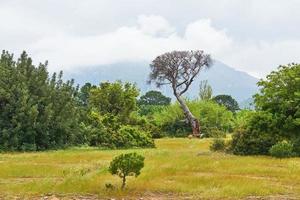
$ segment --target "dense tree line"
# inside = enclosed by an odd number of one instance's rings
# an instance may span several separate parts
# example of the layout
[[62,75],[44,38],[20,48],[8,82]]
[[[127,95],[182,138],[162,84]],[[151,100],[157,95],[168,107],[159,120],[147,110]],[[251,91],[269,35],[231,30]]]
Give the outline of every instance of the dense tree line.
[[[185,137],[193,133],[193,127],[182,107],[186,107],[195,120],[201,124],[201,137],[224,137],[229,133],[233,133],[232,140],[226,149],[236,154],[244,155],[253,154],[268,154],[289,155],[300,154],[300,81],[300,65],[296,64],[281,66],[270,74],[265,79],[258,82],[261,91],[254,96],[256,110],[240,110],[237,102],[229,95],[222,95],[212,96],[212,89],[206,80],[201,83],[198,99],[190,100],[179,96],[182,102],[171,102],[171,98],[164,96],[160,91],[150,91],[140,96],[139,90],[135,84],[120,81],[112,82],[102,82],[98,86],[87,83],[80,87],[74,85],[74,80],[63,81],[63,72],[50,74],[47,70],[47,62],[34,65],[31,59],[24,51],[18,59],[6,51],[3,51],[0,60],[0,151],[31,151],[63,148],[75,145],[86,145],[104,148],[111,148],[154,147],[153,138],[164,137]],[[168,69],[162,67],[160,62],[152,64],[153,73],[157,73],[153,79],[159,84],[168,77]],[[177,66],[183,76],[188,76],[186,71]],[[204,65],[195,66],[189,61],[186,67],[191,65],[197,69]],[[279,152],[286,147],[294,152]],[[193,81],[187,77],[176,81]],[[182,87],[173,89],[178,92]],[[198,75],[195,71],[191,74]],[[192,57],[196,55],[190,52]],[[163,78],[159,79],[162,73]]]
[[97,86],[87,83],[80,88],[74,85],[74,80],[63,81],[63,73],[49,75],[47,68],[47,62],[35,66],[30,58],[24,51],[16,61],[11,53],[3,51],[0,60],[0,150],[9,151],[16,151],[41,150],[62,148],[73,145],[78,145],[87,144],[93,146],[116,148],[141,147],[153,147],[154,144],[149,132],[144,128],[145,122],[134,115],[137,110],[137,98],[139,92],[135,85],[128,83],[123,83],[119,81],[114,83],[105,82]]
[[0,60],[0,148],[4,150],[42,150],[52,148],[60,148],[68,145],[72,145],[78,143],[78,110],[76,106],[75,98],[77,91],[73,84],[73,80],[64,82],[62,79],[63,73],[61,72],[57,75],[55,72],[50,78],[47,69],[47,62],[41,63],[36,67],[33,64],[31,59],[24,51],[17,61],[14,60],[13,55],[3,50]]

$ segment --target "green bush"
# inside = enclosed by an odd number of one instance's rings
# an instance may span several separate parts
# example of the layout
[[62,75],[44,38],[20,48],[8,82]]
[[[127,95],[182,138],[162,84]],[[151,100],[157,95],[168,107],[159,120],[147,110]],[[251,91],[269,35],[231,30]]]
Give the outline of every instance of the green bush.
[[154,147],[154,142],[152,138],[150,133],[138,128],[139,126],[126,125],[122,125],[116,116],[108,115],[101,116],[98,112],[91,111],[89,114],[88,120],[85,125],[84,122],[81,126],[83,130],[84,135],[86,135],[87,139],[89,145],[94,146],[110,148],[121,148],[142,147],[140,148],[147,147]]
[[[200,123],[202,135],[203,133],[205,137],[212,137],[217,131],[225,133],[232,131],[233,123],[234,120],[232,112],[228,111],[225,107],[221,106],[216,103],[212,101],[205,101],[196,100],[192,101],[187,101],[187,104],[194,116],[198,118]],[[191,133],[191,129],[189,124],[185,122],[185,117],[179,104],[177,103],[167,106],[161,111],[153,114],[153,119],[158,127],[160,127],[161,131],[165,133],[165,135],[177,137],[186,137]]]
[[109,168],[109,172],[113,175],[118,175],[121,179],[122,177],[122,189],[126,188],[125,187],[126,181],[126,177],[129,176],[134,176],[136,177],[140,175],[140,172],[141,170],[144,166],[144,157],[135,153],[130,153],[126,154],[122,154],[114,158],[111,162]]
[[231,149],[234,154],[243,155],[257,155],[262,154],[266,155],[269,153],[269,149],[280,140],[281,137],[279,136],[278,131],[276,127],[276,121],[271,113],[263,112],[255,112],[249,116],[250,118],[246,121],[245,126],[240,128],[236,130],[232,137]]
[[296,138],[293,138],[295,139],[291,140],[293,144],[293,153],[294,151],[295,155],[300,156],[300,137]]
[[225,138],[226,137],[226,133],[216,128],[211,128],[210,133],[210,137],[217,138]]
[[284,140],[284,141],[279,142],[272,146],[269,151],[270,155],[274,157],[281,158],[285,158],[293,156],[293,144],[289,142]]
[[225,151],[226,149],[226,143],[224,139],[222,138],[214,138],[212,144],[210,146],[210,150],[213,151]]
[[122,126],[116,135],[116,139],[115,142],[117,147],[129,148],[132,147],[154,147],[154,142],[150,134],[138,129],[138,128],[127,125],[123,126]]

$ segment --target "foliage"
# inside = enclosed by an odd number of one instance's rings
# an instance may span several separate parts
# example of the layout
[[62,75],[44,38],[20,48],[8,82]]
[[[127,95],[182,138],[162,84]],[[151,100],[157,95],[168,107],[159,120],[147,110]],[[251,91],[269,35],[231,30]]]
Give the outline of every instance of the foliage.
[[214,97],[213,96],[213,100],[219,104],[224,106],[229,110],[234,113],[238,110],[240,109],[238,104],[236,100],[229,95],[218,95]]
[[293,146],[293,152],[294,152],[296,156],[300,156],[300,137],[296,137],[298,138],[291,139]]
[[278,134],[279,130],[277,128],[277,121],[271,113],[261,111],[257,111],[250,115],[244,127],[239,127],[233,135],[232,140],[232,150],[234,154],[245,155],[249,155],[268,154],[270,147],[276,143],[280,138]]
[[261,88],[260,93],[255,95],[255,102],[257,109],[266,111],[275,114],[278,121],[278,126],[282,135],[288,138],[295,136],[300,137],[299,133],[300,127],[300,64],[292,64],[285,66],[279,66],[278,71],[273,71],[267,76],[266,80],[262,80],[257,83]]
[[109,172],[113,175],[118,175],[121,179],[122,177],[122,189],[126,188],[125,187],[126,181],[126,177],[129,176],[134,176],[136,177],[140,175],[140,172],[141,170],[144,166],[144,157],[135,153],[129,153],[125,154],[122,154],[114,158],[111,162],[109,168]]
[[128,125],[126,126],[122,126],[118,132],[117,139],[117,147],[141,147],[154,147],[154,142],[149,133],[142,131],[134,127]]
[[92,146],[104,147],[113,148],[122,148],[143,147],[154,147],[154,143],[150,133],[149,133],[138,128],[130,125],[123,125],[118,119],[118,118],[112,115],[106,115],[102,116],[97,112],[91,111],[88,116],[88,120],[86,123],[82,123],[83,132],[87,135],[88,140],[88,144]]
[[159,91],[153,91],[153,90],[146,92],[143,96],[142,95],[138,101],[138,104],[141,105],[163,105],[161,106],[169,105],[171,101],[171,98],[165,96]]
[[292,141],[292,143],[297,143],[299,136],[300,125],[299,121],[300,117],[300,98],[299,94],[300,82],[300,65],[292,64],[285,66],[280,66],[277,71],[273,71],[267,76],[266,80],[262,80],[258,82],[260,89],[259,93],[255,95],[255,103],[259,111],[248,115],[249,119],[245,121],[242,127],[237,130],[233,138],[232,145],[233,152],[237,154],[268,154],[269,149],[278,142],[284,139]]
[[274,157],[281,158],[285,158],[293,156],[293,144],[289,142],[284,140],[284,141],[279,142],[272,146],[269,151],[270,155]]
[[159,112],[160,111],[166,106],[170,104],[171,100],[171,98],[164,96],[161,92],[157,91],[148,91],[145,95],[141,96],[139,100],[138,101],[138,111],[140,115],[145,116],[151,117],[155,112]]
[[166,106],[156,105],[139,105],[138,108],[138,113],[142,116],[148,116],[146,117],[151,118],[154,113],[158,113],[162,111]]
[[0,60],[0,149],[5,150],[43,150],[47,149],[60,148],[78,143],[79,132],[78,111],[75,100],[77,91],[73,86],[74,82],[73,80],[65,82],[62,79],[63,74],[61,71],[58,76],[55,72],[50,79],[47,70],[47,62],[39,64],[37,67],[33,65],[30,57],[24,51],[16,62],[12,55],[3,50]]
[[212,87],[209,85],[207,80],[203,80],[205,81],[201,81],[199,87],[199,96],[201,100],[210,100],[212,97],[213,92],[212,91]]
[[90,106],[96,108],[98,112],[102,115],[109,114],[118,117],[121,121],[126,122],[129,117],[131,112],[136,111],[137,107],[136,99],[139,94],[139,92],[135,85],[128,83],[123,83],[119,81],[113,83],[105,82],[101,83],[97,88],[91,89],[89,98]]
[[[191,101],[187,101],[187,105],[189,106],[191,111],[199,120],[202,127],[202,132],[206,138],[212,136],[218,132],[219,136],[223,136],[220,132],[226,133],[231,131],[233,126],[233,114],[224,107],[217,104],[217,103],[210,101],[204,101],[195,100]],[[160,112],[154,114],[153,116],[155,123],[166,135],[173,136],[187,136],[190,131],[190,128],[185,120],[185,118],[178,103],[176,103],[167,107]]]
[[90,90],[92,89],[96,89],[96,86],[91,84],[92,83],[85,83],[80,89],[80,91],[78,93],[78,98],[79,104],[86,107],[87,105],[88,107],[89,102],[88,102],[90,94]]
[[255,114],[255,111],[251,110],[248,110],[244,109],[242,110],[238,110],[240,111],[236,112],[235,116],[233,129],[234,129],[238,130],[236,129],[244,128],[248,123],[248,122],[251,118],[251,116]]
[[213,151],[225,151],[226,147],[226,144],[224,139],[222,138],[214,138],[210,146],[210,150]]
[[195,101],[190,101],[188,104],[190,107],[195,116],[199,119],[200,123],[202,126],[202,133],[203,133],[205,137],[210,137],[214,136],[214,131],[218,130],[224,133],[233,131],[232,130],[234,118],[232,112],[228,111],[225,107],[221,106],[216,103],[212,101],[203,101],[193,100]]

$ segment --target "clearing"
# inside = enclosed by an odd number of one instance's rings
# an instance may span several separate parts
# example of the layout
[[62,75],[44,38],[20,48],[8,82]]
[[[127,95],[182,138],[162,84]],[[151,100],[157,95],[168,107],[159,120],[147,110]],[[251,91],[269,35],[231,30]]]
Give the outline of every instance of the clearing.
[[[65,150],[30,153],[0,153],[0,199],[9,199],[17,197],[21,199],[100,199],[114,198],[119,199],[123,198],[130,199],[210,199],[300,199],[300,158],[278,159],[265,156],[239,156],[210,152],[209,149],[210,139],[157,139],[155,149],[103,150],[88,148],[74,148]],[[122,180],[115,176],[109,175],[108,166],[113,157],[122,153],[134,151],[145,156],[145,165],[139,178],[129,178],[126,191],[106,190],[105,183],[111,183],[119,188]]]

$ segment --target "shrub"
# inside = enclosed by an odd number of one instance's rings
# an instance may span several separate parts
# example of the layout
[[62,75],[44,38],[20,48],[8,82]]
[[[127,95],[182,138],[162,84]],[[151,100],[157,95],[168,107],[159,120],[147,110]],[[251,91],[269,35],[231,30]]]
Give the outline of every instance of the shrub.
[[134,176],[136,177],[140,175],[140,172],[141,170],[144,166],[144,157],[135,153],[130,153],[126,154],[122,154],[114,158],[111,162],[109,168],[109,172],[113,175],[118,175],[121,179],[122,177],[122,189],[126,188],[125,187],[126,181],[126,177],[129,176]]
[[138,128],[127,125],[123,126],[122,126],[116,135],[116,139],[115,142],[117,147],[123,147],[127,148],[132,147],[154,147],[154,142],[150,134],[141,130],[138,129]]
[[245,127],[241,127],[235,131],[232,137],[231,149],[234,154],[243,155],[257,155],[262,154],[267,155],[271,146],[275,144],[280,140],[280,136],[276,127],[276,121],[271,113],[263,112],[256,112],[251,114],[249,119],[245,122]]
[[210,146],[210,150],[213,151],[225,151],[226,147],[226,143],[224,139],[222,138],[214,138],[212,144]]
[[293,145],[289,142],[284,140],[284,141],[279,142],[272,146],[269,151],[270,155],[274,157],[281,158],[285,158],[293,156]]
[[[221,132],[228,132],[232,131],[233,121],[233,114],[224,107],[219,105],[212,101],[203,101],[195,100],[193,101],[188,101],[187,104],[194,116],[198,118],[200,122],[202,135],[203,133],[205,137],[211,137],[217,130]],[[178,103],[176,103],[169,106],[167,106],[161,111],[153,114],[153,118],[155,122],[161,129],[166,135],[178,137],[187,137],[191,132],[190,126],[186,122],[185,117]]]
[[299,137],[297,138],[296,138],[292,140],[291,140],[293,144],[293,152],[298,156],[300,156],[300,137]]
[[225,138],[226,137],[226,133],[216,128],[212,128],[209,133],[210,136],[214,138]]
[[89,145],[94,146],[110,148],[121,148],[142,147],[154,147],[154,141],[149,133],[138,128],[136,128],[140,126],[122,125],[116,116],[108,115],[101,116],[98,112],[93,112],[93,111],[89,113],[88,120],[86,124],[83,123],[81,126],[83,130],[82,132],[86,135]]

